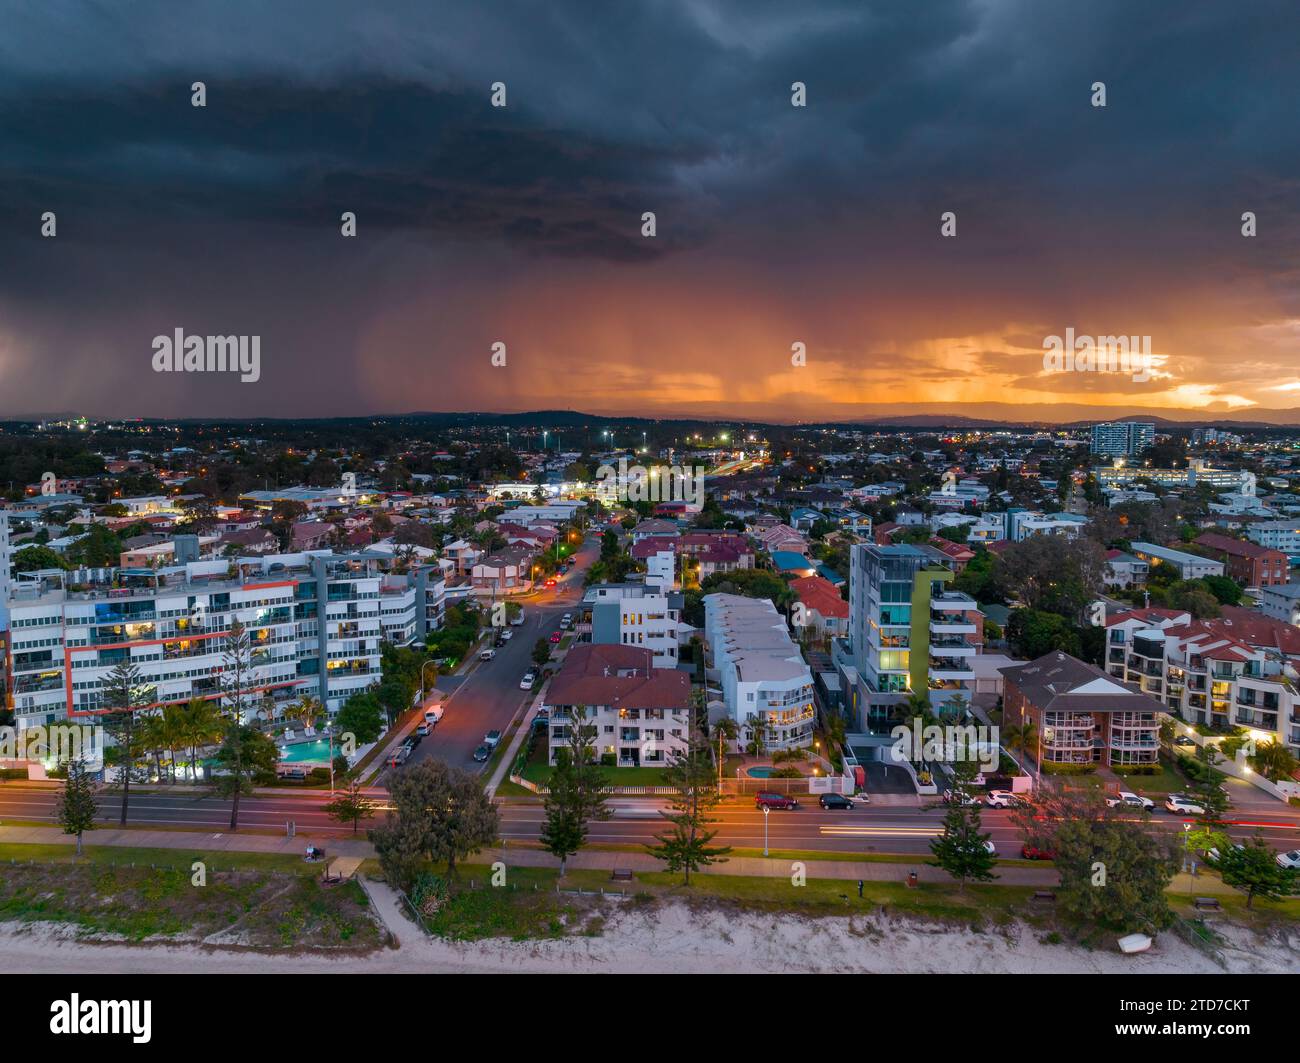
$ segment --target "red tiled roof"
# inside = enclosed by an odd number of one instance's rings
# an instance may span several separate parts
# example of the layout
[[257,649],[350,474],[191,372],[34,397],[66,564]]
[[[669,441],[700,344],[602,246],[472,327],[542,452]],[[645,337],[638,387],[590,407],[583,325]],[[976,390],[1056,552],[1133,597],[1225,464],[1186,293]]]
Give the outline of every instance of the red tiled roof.
[[685,711],[690,706],[690,682],[687,674],[675,669],[653,667],[653,652],[641,647],[582,643],[570,650],[559,672],[552,678],[546,702],[557,706],[580,705],[605,705],[617,708],[656,708]]
[[1194,543],[1228,555],[1255,558],[1283,556],[1280,551],[1269,549],[1252,542],[1243,541],[1215,533],[1203,533],[1195,539]]
[[810,609],[814,609],[824,617],[831,618],[847,619],[849,615],[849,603],[843,599],[833,583],[821,576],[809,576],[793,579],[789,584],[802,603]]

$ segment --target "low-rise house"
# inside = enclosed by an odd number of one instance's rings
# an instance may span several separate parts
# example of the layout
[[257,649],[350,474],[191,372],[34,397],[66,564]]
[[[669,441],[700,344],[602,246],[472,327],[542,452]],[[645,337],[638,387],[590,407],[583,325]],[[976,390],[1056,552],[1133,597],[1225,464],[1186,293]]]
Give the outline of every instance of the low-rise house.
[[790,586],[803,606],[807,626],[816,637],[842,637],[848,634],[849,605],[832,582],[819,575],[792,579]]
[[1107,586],[1122,589],[1145,587],[1150,567],[1147,562],[1128,553],[1115,549],[1107,550],[1104,581]]

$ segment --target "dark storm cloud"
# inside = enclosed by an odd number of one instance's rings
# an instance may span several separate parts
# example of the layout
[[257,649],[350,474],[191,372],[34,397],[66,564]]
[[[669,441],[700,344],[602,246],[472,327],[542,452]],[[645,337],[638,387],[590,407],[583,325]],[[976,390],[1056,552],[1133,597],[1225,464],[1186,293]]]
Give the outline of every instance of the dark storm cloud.
[[[757,304],[793,290],[858,298],[843,275],[868,261],[882,285],[929,284],[932,300],[991,307],[987,317],[1015,323],[1031,348],[1096,305],[1147,282],[1153,300],[1230,278],[1297,314],[1297,74],[1291,47],[1298,19],[1290,3],[987,0],[773,2],[692,0],[605,4],[304,1],[116,4],[53,0],[0,6],[0,305],[10,333],[0,336],[0,365],[10,385],[0,413],[39,407],[53,390],[66,403],[148,401],[174,381],[116,379],[101,367],[136,357],[153,328],[200,319],[281,336],[283,387],[308,406],[344,413],[361,331],[391,306],[454,288],[459,305],[439,306],[440,326],[472,343],[495,286],[588,262],[592,276],[692,262],[692,276],[744,279]],[[1244,208],[1260,211],[1267,235],[1242,256],[1234,221]],[[958,211],[963,239],[938,251],[933,235],[941,209]],[[971,370],[915,363],[908,372],[917,381],[951,380]],[[365,242],[349,247],[336,234],[342,210],[356,211]],[[327,368],[333,391],[289,383],[309,367]],[[59,212],[57,241],[38,238],[41,211]],[[170,392],[170,400],[202,413],[208,394]],[[38,389],[46,365],[85,370]],[[1108,83],[1109,107],[1086,106],[1092,81]],[[809,107],[789,106],[790,82],[807,82]],[[192,109],[189,84],[205,81],[210,105]],[[492,82],[506,82],[509,107],[489,106]],[[645,210],[660,221],[654,242],[639,235]],[[934,322],[929,310],[916,312],[917,332]],[[586,288],[573,279],[574,308]]]

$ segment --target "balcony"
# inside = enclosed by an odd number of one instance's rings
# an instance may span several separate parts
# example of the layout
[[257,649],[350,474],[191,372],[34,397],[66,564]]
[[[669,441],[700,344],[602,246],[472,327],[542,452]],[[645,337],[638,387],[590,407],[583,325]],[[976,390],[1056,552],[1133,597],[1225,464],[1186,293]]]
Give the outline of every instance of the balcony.
[[930,615],[929,631],[933,635],[975,634],[977,630],[975,623],[968,621],[964,616],[932,611]]

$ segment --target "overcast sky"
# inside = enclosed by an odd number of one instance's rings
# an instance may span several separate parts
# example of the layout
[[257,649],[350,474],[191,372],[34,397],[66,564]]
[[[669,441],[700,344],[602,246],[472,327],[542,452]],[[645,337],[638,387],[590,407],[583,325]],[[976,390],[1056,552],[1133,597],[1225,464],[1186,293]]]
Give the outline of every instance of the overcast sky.
[[[1078,404],[1249,417],[1300,406],[1300,13],[1293,2],[970,0],[799,2],[668,0],[600,4],[318,0],[108,3],[0,2],[0,417],[64,410],[115,416],[341,415],[432,410],[578,409],[624,414],[714,413],[772,419],[851,417],[894,404],[980,414],[989,403]],[[185,333],[261,336],[261,380],[152,371],[152,338]],[[1066,332],[1151,336],[1154,373],[1142,383],[1125,374],[1043,372],[1043,339]],[[342,212],[356,212],[358,236],[340,235]],[[206,83],[207,107],[191,107],[192,82]],[[793,81],[807,84],[807,107],[791,106]],[[956,213],[957,236],[940,235],[942,212]],[[492,83],[505,83],[507,107],[490,106]],[[40,236],[44,211],[57,215],[57,236]],[[642,212],[656,213],[657,235],[642,237]],[[1241,235],[1244,211],[1257,215],[1257,236]],[[790,365],[794,342],[806,344],[807,365]],[[490,364],[496,341],[506,343],[507,366]],[[1106,107],[1091,105],[1096,81],[1105,82]]]

